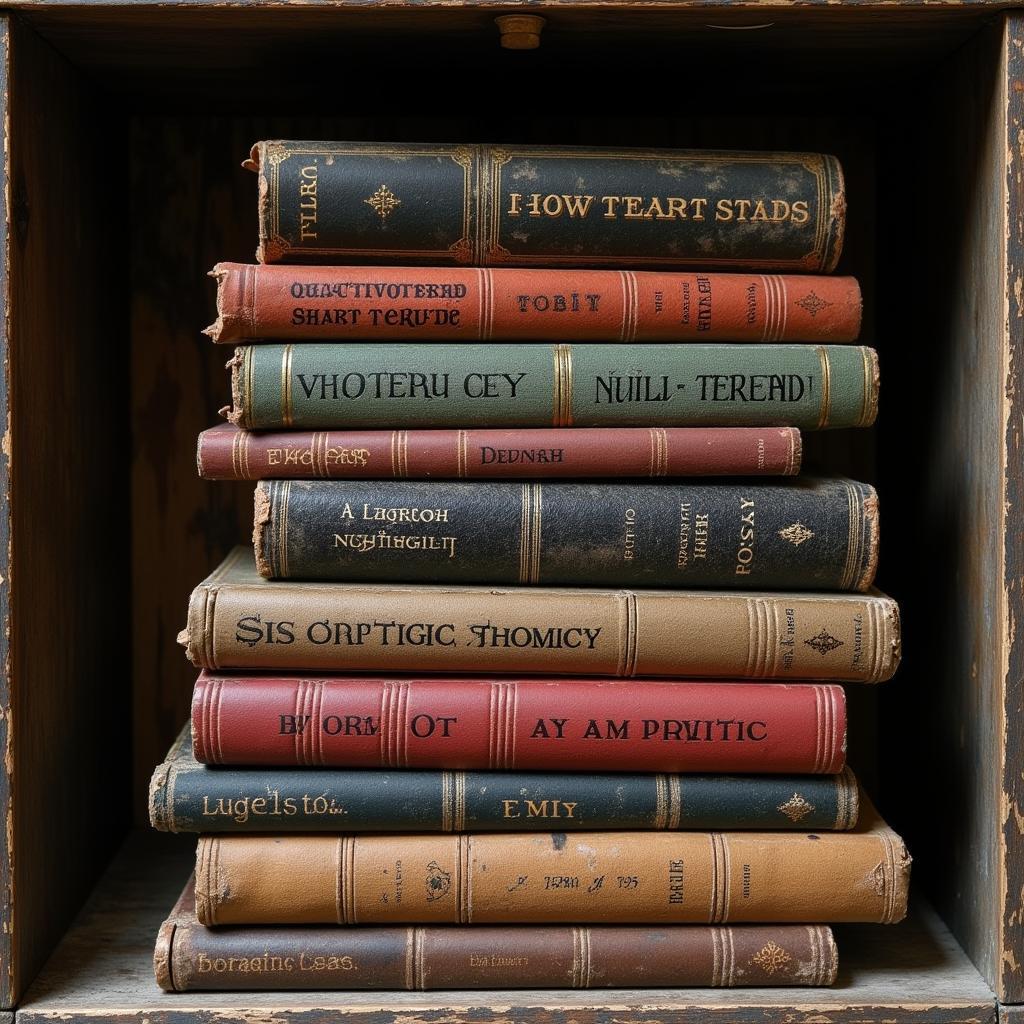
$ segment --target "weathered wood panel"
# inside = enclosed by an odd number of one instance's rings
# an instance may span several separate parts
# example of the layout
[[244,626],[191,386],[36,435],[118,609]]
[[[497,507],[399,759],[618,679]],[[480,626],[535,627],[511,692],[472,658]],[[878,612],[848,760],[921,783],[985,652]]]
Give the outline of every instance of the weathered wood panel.
[[4,432],[0,465],[0,562],[5,712],[6,851],[0,874],[8,917],[0,935],[0,1004],[8,1008],[45,959],[121,837],[131,812],[125,750],[128,645],[127,492],[123,447],[127,434],[123,331],[111,287],[114,242],[121,228],[115,208],[104,202],[117,161],[94,93],[57,52],[17,20],[3,19],[7,75],[2,94],[6,175],[4,232],[6,315],[3,321]]

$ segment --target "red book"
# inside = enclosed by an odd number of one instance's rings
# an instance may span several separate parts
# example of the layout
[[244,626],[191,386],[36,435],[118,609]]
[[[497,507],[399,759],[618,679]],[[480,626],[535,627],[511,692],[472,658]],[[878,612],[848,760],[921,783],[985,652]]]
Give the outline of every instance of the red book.
[[741,342],[843,342],[856,340],[861,324],[861,291],[855,278],[767,274],[634,272],[621,270],[445,268],[254,265],[219,263],[210,274],[217,280],[217,320],[205,332],[217,343],[257,339],[431,341],[464,340],[634,342],[718,341]]
[[799,472],[802,452],[800,430],[791,427],[591,428],[429,430],[297,431],[249,432],[227,423],[201,432],[196,453],[199,475],[207,479],[337,478],[342,479],[468,479],[757,475],[792,475]]
[[646,772],[838,773],[845,764],[846,722],[844,691],[835,685],[580,679],[473,679],[393,677],[229,676],[203,672],[197,681],[191,708],[195,759],[208,764],[293,765],[381,768],[588,770]]

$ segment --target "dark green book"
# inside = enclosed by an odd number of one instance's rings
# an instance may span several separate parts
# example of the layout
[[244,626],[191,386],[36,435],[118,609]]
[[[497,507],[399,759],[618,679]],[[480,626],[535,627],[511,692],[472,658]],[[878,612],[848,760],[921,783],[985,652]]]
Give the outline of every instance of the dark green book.
[[726,481],[604,482],[506,482],[286,480],[263,481],[257,485],[254,538],[258,569],[264,577],[353,581],[566,584],[656,587],[702,587],[867,590],[874,578],[878,545],[878,504],[873,487],[845,479],[805,478],[790,482]]
[[231,360],[233,405],[228,418],[243,428],[376,428],[610,426],[794,426],[808,430],[871,425],[877,412],[878,370],[875,350],[858,346],[831,345],[615,344],[458,344],[301,344],[243,345]]
[[848,830],[855,826],[858,814],[858,787],[849,768],[838,775],[721,775],[625,774],[459,771],[393,771],[302,768],[222,768],[202,766],[193,758],[190,730],[186,727],[153,775],[149,791],[150,821],[157,830],[176,832],[419,832],[506,831],[750,829]]

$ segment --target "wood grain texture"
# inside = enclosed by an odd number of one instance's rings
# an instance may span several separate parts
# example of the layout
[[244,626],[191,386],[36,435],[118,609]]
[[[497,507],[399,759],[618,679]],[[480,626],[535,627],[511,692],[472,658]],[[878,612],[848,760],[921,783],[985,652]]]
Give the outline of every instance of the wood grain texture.
[[[1004,1001],[1024,999],[1021,904],[1024,875],[1024,780],[1021,775],[1021,691],[1024,651],[1019,633],[1024,546],[1021,530],[1022,313],[1021,99],[1020,18],[1015,15],[983,32],[937,73],[927,106],[908,96],[893,112],[907,143],[907,160],[884,186],[880,216],[900,225],[903,238],[914,239],[918,260],[907,260],[905,249],[880,250],[879,278],[893,282],[887,308],[891,336],[907,339],[882,358],[890,391],[913,379],[926,397],[912,415],[882,416],[879,432],[898,430],[901,444],[884,450],[878,487],[889,496],[885,579],[879,582],[901,599],[907,640],[900,687],[882,702],[883,772],[890,796],[883,806],[902,808],[894,817],[918,856],[915,872],[975,964]],[[924,790],[914,785],[902,767],[915,757],[933,766],[932,780]],[[906,458],[915,450],[927,453],[920,463]],[[923,190],[913,195],[907,181],[922,182]]]
[[[565,82],[587,81],[586,103],[564,105],[567,121],[588,111],[621,112],[628,103],[641,118],[661,108],[700,107],[731,91],[749,105],[752,95],[790,96],[790,111],[802,111],[848,87],[854,95],[873,89],[879,73],[907,74],[914,62],[931,62],[955,51],[1005,2],[825,2],[734,3],[729,0],[549,0],[529,4],[548,17],[538,50],[502,51],[495,15],[519,8],[519,0],[428,0],[318,2],[58,3],[28,1],[20,5],[32,25],[93,79],[109,86],[129,107],[209,110],[232,103],[239,111],[256,103],[277,112],[325,108],[342,79],[349,106],[387,117],[401,112],[431,114],[429,104],[408,107],[409,83],[435,91],[448,84],[451,111],[465,110],[462,91],[468,81],[485,87],[499,118],[528,110],[551,112],[551,94],[533,89],[533,77],[555,71]],[[515,105],[499,105],[497,95],[512,80]],[[618,74],[595,75],[611,59]],[[380,52],[393,73],[379,75]]]
[[49,953],[123,833],[129,814],[125,754],[95,739],[106,730],[120,727],[124,689],[113,636],[123,635],[127,564],[124,546],[98,543],[100,537],[125,538],[128,528],[124,475],[106,450],[126,429],[116,396],[123,387],[123,333],[107,297],[117,225],[103,216],[108,184],[98,150],[107,140],[95,94],[57,52],[18,20],[5,21],[8,64],[4,94],[8,292],[4,362],[6,411],[0,486],[3,496],[0,574],[3,580],[4,664],[9,700],[4,767],[8,788],[5,898],[12,918],[3,932],[4,955],[0,1003],[9,1007]]
[[0,365],[3,377],[0,393],[0,421],[4,426],[4,443],[0,445],[0,748],[4,752],[0,775],[0,812],[3,818],[4,843],[0,853],[0,1005],[7,1007],[13,1004],[16,979],[12,940],[15,922],[13,901],[14,825],[14,808],[11,798],[12,773],[15,751],[11,717],[12,699],[11,628],[9,572],[11,557],[10,406],[11,366],[11,281],[9,273],[13,222],[15,215],[13,190],[11,184],[11,160],[10,145],[12,109],[10,91],[11,20],[5,16],[0,21],[0,120],[5,141],[3,159],[0,163],[0,201],[3,211],[0,221],[0,298],[5,314],[0,320]]
[[995,1024],[995,1001],[989,989],[933,914],[922,906],[914,918],[899,926],[849,926],[836,929],[841,972],[835,988],[811,990],[731,989],[588,991],[428,992],[162,993],[153,979],[152,954],[156,930],[180,891],[193,863],[193,845],[180,837],[139,834],[128,842],[44,972],[18,1008],[20,1024],[59,1020],[65,1023],[148,1020],[152,1024],[281,1020],[293,1024],[319,1024],[343,1019],[356,1024],[431,1024],[501,1024],[508,1021],[656,1024],[760,1024],[784,1019],[789,1024],[868,1024],[875,1021],[896,1024]]
[[1004,397],[1005,429],[1003,451],[1005,480],[1003,502],[1004,516],[1003,583],[1006,606],[1005,660],[1002,693],[1001,720],[997,718],[996,742],[1001,750],[1001,785],[998,808],[1002,857],[998,994],[1004,1002],[1024,1003],[1024,530],[1019,519],[1024,508],[1024,16],[1016,12],[1007,18],[1003,44],[1006,65],[1005,126],[1007,205],[1005,224],[1006,263],[1003,290],[1006,313],[1006,343]]

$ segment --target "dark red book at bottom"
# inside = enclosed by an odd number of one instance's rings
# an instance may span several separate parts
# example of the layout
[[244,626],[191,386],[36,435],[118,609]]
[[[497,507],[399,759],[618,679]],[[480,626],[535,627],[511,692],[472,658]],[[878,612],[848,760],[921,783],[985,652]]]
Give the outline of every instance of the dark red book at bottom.
[[153,957],[157,983],[166,991],[219,990],[260,990],[602,988],[785,986],[827,986],[835,982],[838,953],[828,926],[781,925],[719,926],[708,925],[556,927],[548,926],[479,927],[475,926],[402,927],[322,926],[204,928],[196,919],[192,879],[159,932]]
[[301,765],[361,767],[662,772],[839,773],[845,764],[846,722],[844,691],[836,685],[587,679],[449,678],[225,675],[203,672],[197,680],[191,708],[195,759],[206,764]]

